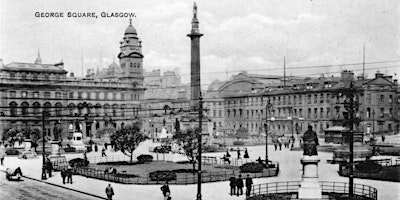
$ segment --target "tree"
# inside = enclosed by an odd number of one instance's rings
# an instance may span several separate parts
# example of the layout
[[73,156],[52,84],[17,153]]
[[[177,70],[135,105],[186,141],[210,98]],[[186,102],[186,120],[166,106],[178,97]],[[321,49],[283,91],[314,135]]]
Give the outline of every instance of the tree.
[[4,133],[2,137],[3,144],[4,142],[4,141],[8,140],[11,146],[13,146],[16,139],[17,135],[21,132],[19,127],[15,126],[8,126],[10,127],[6,127],[3,132]]
[[115,150],[121,150],[121,152],[130,157],[130,161],[132,164],[133,156],[133,151],[137,148],[140,143],[146,140],[146,136],[142,133],[141,134],[139,126],[135,124],[136,125],[130,125],[123,128],[115,132],[111,137],[112,142],[114,142],[115,146]]
[[248,137],[249,133],[249,132],[246,128],[242,127],[241,127],[237,130],[236,135],[238,139],[240,138],[241,139],[246,139]]
[[36,152],[37,143],[40,138],[41,138],[41,134],[40,130],[36,128],[34,129],[33,129],[29,126],[27,126],[23,128],[15,126],[11,126],[4,129],[4,133],[5,133],[2,138],[3,141],[8,140],[11,142],[9,143],[13,145],[16,140],[17,137],[29,139],[31,139],[32,147],[34,147]]
[[201,129],[198,128],[194,129],[187,129],[183,134],[182,132],[178,132],[174,135],[174,139],[176,139],[178,143],[182,146],[183,152],[191,163],[192,163],[193,167],[193,172],[194,174],[196,160],[197,158],[197,154],[199,145],[198,140],[198,135],[200,130]]
[[39,129],[35,128],[36,129],[32,129],[32,128],[28,126],[23,129],[22,128],[22,132],[25,138],[30,139],[31,139],[32,148],[33,146],[35,150],[35,152],[38,145],[37,143],[39,139],[40,139],[42,135]]
[[56,124],[53,129],[54,138],[52,139],[55,141],[61,140],[62,142],[63,138],[63,130],[60,124]]

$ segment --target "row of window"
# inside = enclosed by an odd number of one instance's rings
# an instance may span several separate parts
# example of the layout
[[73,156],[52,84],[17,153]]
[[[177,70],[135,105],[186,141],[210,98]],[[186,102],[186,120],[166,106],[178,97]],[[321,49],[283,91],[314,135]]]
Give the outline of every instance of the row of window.
[[20,108],[16,102],[12,102],[9,104],[10,108],[10,116],[14,117],[20,114],[23,116],[36,115],[40,115],[42,111],[46,112],[51,116],[62,116],[66,114],[70,116],[82,116],[85,114],[90,114],[101,115],[99,114],[108,115],[110,112],[112,116],[119,116],[124,117],[126,113],[129,115],[138,115],[140,110],[139,108],[129,108],[131,109],[126,108],[126,105],[119,105],[115,104],[111,105],[107,104],[102,105],[100,104],[93,105],[89,104],[87,106],[81,103],[76,105],[72,103],[65,107],[59,102],[58,102],[52,107],[51,103],[47,102],[42,105],[38,102],[34,102],[31,106],[26,102],[21,103]]
[[139,100],[140,98],[139,94],[114,93],[110,92],[65,92],[67,91],[61,92],[57,92],[59,91],[54,92],[50,91],[41,92],[35,91],[37,92],[19,91],[9,91],[9,97],[12,98],[41,98],[48,99],[52,98],[59,99],[83,99],[92,100],[90,99],[97,100]]
[[9,72],[9,77],[13,79],[15,78],[19,78],[23,80],[31,79],[32,80],[44,80],[57,79],[57,80],[63,77],[65,77],[65,75],[58,74],[52,73],[28,73],[22,72],[18,73],[14,72]]
[[[246,106],[263,105],[270,101],[271,104],[281,105],[302,104],[304,99],[306,99],[307,104],[313,104],[330,103],[334,100],[335,103],[339,103],[343,100],[344,96],[342,97],[339,95],[332,95],[329,93],[319,93],[321,94],[295,95],[285,95],[274,97],[251,97],[244,100],[228,100],[224,103],[229,106]],[[395,102],[393,95],[376,94],[376,98],[377,98],[379,103],[391,103]],[[371,94],[367,94],[366,99],[367,103],[371,103]],[[400,103],[400,98],[398,98],[398,103]],[[358,98],[358,96],[355,97]]]
[[[297,133],[302,131],[302,129],[299,124],[290,124],[281,123],[271,122],[268,124],[269,130],[286,131],[292,131],[292,125],[293,127],[293,132],[297,134]],[[263,131],[264,129],[264,125],[259,123],[246,123],[245,127],[251,132]],[[314,124],[314,130],[321,132],[326,129],[330,128],[330,122],[319,122],[319,130],[317,124]],[[242,127],[242,125],[233,124],[227,123],[227,127],[235,129],[238,128]]]
[[[234,109],[232,110],[228,109],[227,112],[227,118],[233,117],[234,118],[241,118],[243,117],[249,119],[258,119],[267,117],[264,114],[264,110],[246,110],[245,114],[247,115],[243,116],[244,113],[242,109],[237,109],[239,110]],[[274,109],[269,110],[268,115],[268,117],[304,117],[302,108],[297,109],[285,108],[277,108],[276,110]],[[308,108],[307,111],[307,118],[318,118],[318,117],[322,118],[326,117],[327,118],[331,117],[331,109],[329,108],[317,108],[311,109],[313,108]],[[336,113],[340,114],[340,107],[336,107]]]

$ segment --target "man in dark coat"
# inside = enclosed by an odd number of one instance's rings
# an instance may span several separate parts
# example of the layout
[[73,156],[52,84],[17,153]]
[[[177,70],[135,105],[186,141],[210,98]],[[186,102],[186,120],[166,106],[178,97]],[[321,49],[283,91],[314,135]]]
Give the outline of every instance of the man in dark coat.
[[230,180],[230,194],[231,196],[236,194],[236,179],[233,175],[229,180]]
[[66,173],[67,179],[67,183],[71,183],[72,185],[72,173],[73,175],[72,167],[70,166],[68,166]]
[[114,195],[113,187],[112,189],[111,184],[110,184],[106,187],[105,192],[107,196],[107,200],[112,200],[112,196]]
[[319,145],[318,137],[317,136],[316,132],[313,132],[311,124],[310,126],[309,124],[308,129],[304,134],[303,139],[303,155],[313,156],[314,155],[318,155],[316,146]]
[[[238,179],[236,179],[236,184],[237,190],[236,192],[237,196],[242,195],[243,195],[243,189],[244,185],[243,180],[241,177],[241,175],[240,173]],[[239,193],[240,191],[240,195]]]
[[66,170],[64,167],[61,171],[61,175],[63,183],[64,184],[65,184],[66,174]]
[[163,192],[164,200],[166,200],[170,199],[170,191],[168,183],[168,181],[166,181],[166,182],[161,188],[162,194]]
[[250,197],[249,196],[251,192],[251,188],[253,183],[252,179],[248,174],[247,177],[245,181],[246,187],[246,197]]
[[53,167],[52,162],[51,162],[49,157],[47,155],[46,158],[46,163],[45,161],[47,172],[48,170],[49,177],[52,177],[52,173]]

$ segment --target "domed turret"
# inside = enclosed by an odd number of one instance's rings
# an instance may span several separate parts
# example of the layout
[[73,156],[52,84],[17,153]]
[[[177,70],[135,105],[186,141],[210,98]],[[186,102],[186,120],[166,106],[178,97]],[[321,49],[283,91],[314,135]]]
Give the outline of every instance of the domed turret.
[[128,27],[127,27],[125,31],[125,35],[128,34],[133,34],[137,35],[137,31],[136,30],[133,26],[132,23],[132,19],[130,19],[130,23]]

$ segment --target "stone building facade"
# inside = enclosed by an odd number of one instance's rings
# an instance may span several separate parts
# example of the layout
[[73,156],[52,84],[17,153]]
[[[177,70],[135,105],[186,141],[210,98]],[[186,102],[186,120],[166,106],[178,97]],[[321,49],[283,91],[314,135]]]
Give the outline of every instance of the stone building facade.
[[[397,80],[393,80],[391,76],[386,76],[378,72],[374,78],[366,79],[360,77],[355,79],[353,72],[344,70],[340,77],[310,78],[305,79],[288,77],[285,84],[287,86],[283,88],[283,76],[279,81],[264,84],[256,77],[249,75],[242,74],[241,78],[233,79],[220,88],[220,95],[224,98],[225,110],[225,120],[227,128],[233,132],[240,127],[244,127],[248,129],[250,133],[255,135],[264,133],[264,123],[268,120],[269,132],[281,135],[285,135],[298,134],[302,133],[307,129],[307,125],[311,124],[316,132],[323,136],[323,131],[328,128],[334,126],[342,126],[344,121],[343,111],[345,111],[343,103],[346,98],[343,94],[344,89],[349,86],[350,81],[353,81],[356,91],[356,98],[361,104],[357,113],[361,121],[357,130],[367,133],[372,133],[381,134],[399,131],[399,122],[400,112],[398,108],[400,96],[398,95],[399,88]],[[267,103],[270,102],[269,111],[267,115]]]
[[39,55],[34,63],[23,63],[15,62],[0,66],[0,91],[1,115],[0,120],[3,133],[6,127],[15,126],[24,127],[28,126],[42,130],[42,112],[46,110],[45,127],[45,132],[48,137],[52,137],[54,126],[61,126],[65,133],[70,133],[76,131],[82,131],[84,136],[96,136],[98,130],[106,126],[112,126],[119,128],[138,120],[145,89],[143,85],[143,56],[141,52],[142,47],[135,28],[130,24],[125,31],[123,39],[120,43],[120,52],[118,56],[121,68],[116,65],[114,71],[104,76],[93,74],[84,78],[68,76],[63,63],[51,64],[43,64]]

